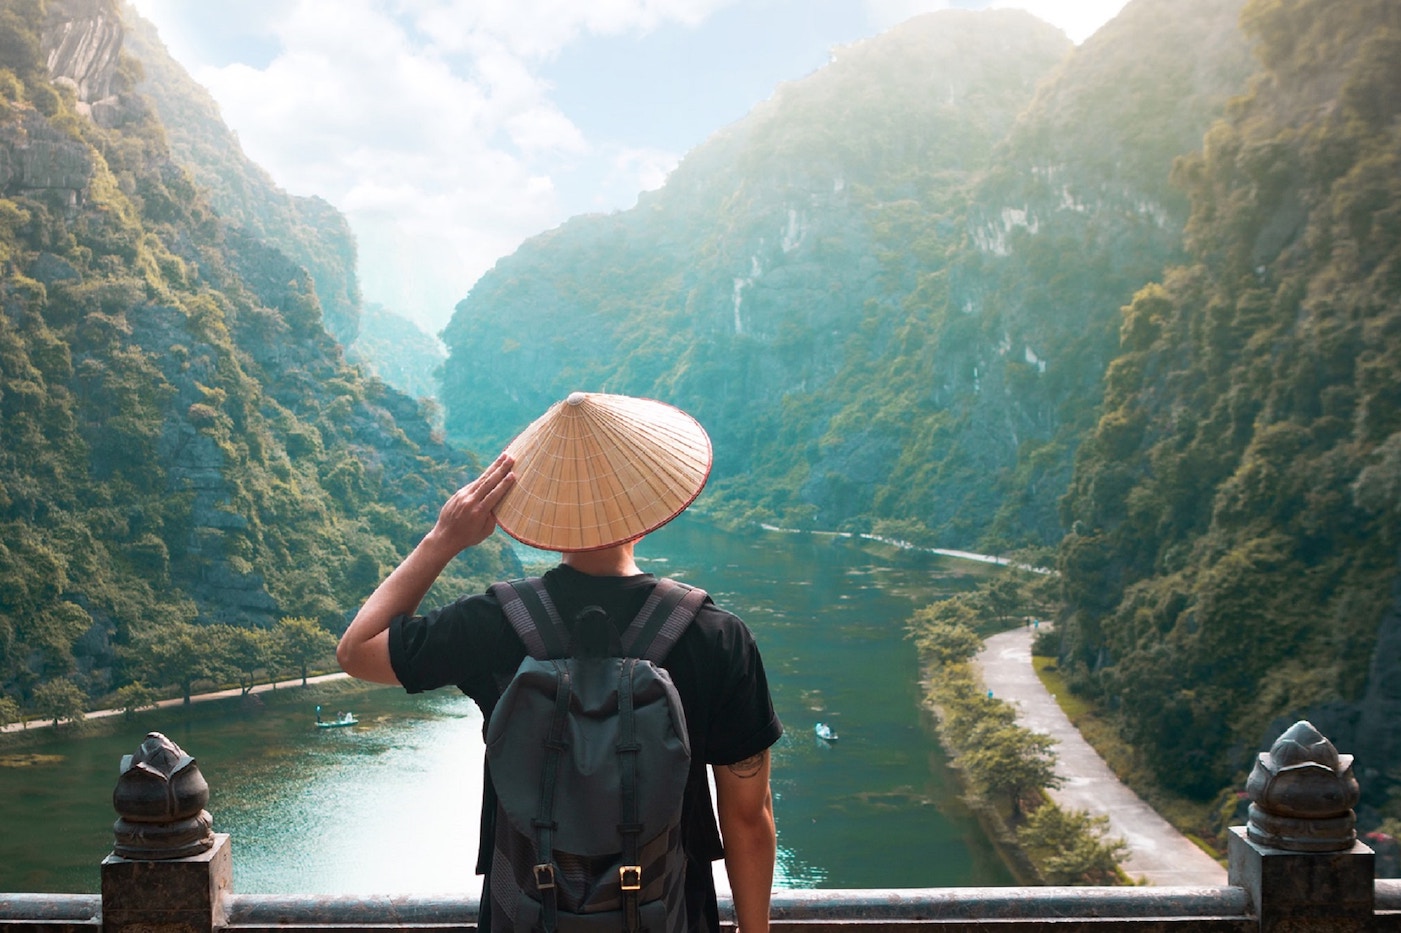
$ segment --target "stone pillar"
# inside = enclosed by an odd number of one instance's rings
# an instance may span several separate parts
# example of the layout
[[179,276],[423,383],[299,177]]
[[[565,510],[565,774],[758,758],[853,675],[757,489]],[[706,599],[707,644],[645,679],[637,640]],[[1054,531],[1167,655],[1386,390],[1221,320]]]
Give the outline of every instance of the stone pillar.
[[1284,733],[1267,753],[1261,753],[1246,785],[1251,802],[1247,827],[1233,827],[1228,838],[1228,883],[1245,888],[1259,920],[1262,933],[1296,933],[1300,931],[1328,931],[1332,933],[1361,933],[1374,927],[1374,857],[1371,849],[1356,840],[1354,806],[1361,795],[1352,770],[1352,755],[1342,755],[1309,723],[1301,720]]
[[124,756],[113,799],[119,818],[114,825],[115,849],[101,865],[103,933],[208,933],[224,925],[223,900],[232,887],[232,862],[229,836],[212,832],[212,819],[204,807],[208,800],[208,787],[194,760],[161,733],[149,733],[135,755]]

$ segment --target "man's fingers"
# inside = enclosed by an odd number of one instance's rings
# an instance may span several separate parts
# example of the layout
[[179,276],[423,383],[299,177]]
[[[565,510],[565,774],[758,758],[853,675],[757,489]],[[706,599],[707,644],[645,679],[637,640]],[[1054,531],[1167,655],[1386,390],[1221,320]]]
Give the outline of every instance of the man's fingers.
[[494,487],[487,492],[482,501],[488,508],[493,510],[509,489],[514,485],[516,478],[515,473],[507,472]]

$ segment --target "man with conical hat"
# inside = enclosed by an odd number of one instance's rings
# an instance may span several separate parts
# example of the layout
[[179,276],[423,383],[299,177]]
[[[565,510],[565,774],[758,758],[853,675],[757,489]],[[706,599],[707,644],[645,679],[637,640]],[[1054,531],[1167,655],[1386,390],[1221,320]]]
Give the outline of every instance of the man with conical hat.
[[[497,526],[531,547],[561,552],[561,563],[542,578],[561,619],[573,620],[587,607],[602,607],[616,626],[627,626],[659,582],[635,563],[636,540],[674,518],[700,494],[711,469],[711,444],[702,427],[686,413],[661,402],[615,395],[574,393],[525,429],[481,475],[446,501],[433,528],[367,600],[341,638],[337,658],[350,675],[373,682],[402,685],[411,693],[455,684],[490,714],[503,675],[509,679],[527,652],[492,591],[419,614],[421,600],[452,558],[486,539]],[[743,621],[707,601],[662,662],[683,701],[693,764],[683,807],[682,842],[686,855],[686,911],[689,931],[719,931],[719,919],[711,862],[724,857],[739,928],[745,933],[766,931],[776,845],[769,777],[769,749],[783,732],[774,712],[759,651]],[[713,808],[705,765],[711,766],[717,795]]]

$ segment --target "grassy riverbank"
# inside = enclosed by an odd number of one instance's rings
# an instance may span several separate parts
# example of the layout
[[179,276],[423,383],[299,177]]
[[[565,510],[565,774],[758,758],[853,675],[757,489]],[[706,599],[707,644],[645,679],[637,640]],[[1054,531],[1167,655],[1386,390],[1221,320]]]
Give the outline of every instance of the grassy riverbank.
[[332,711],[354,706],[354,699],[368,691],[386,688],[338,675],[323,675],[311,678],[305,687],[299,679],[261,684],[245,695],[239,688],[211,690],[194,696],[188,705],[178,698],[136,710],[99,710],[91,712],[81,720],[65,721],[55,727],[51,721],[12,724],[8,730],[0,730],[0,767],[16,764],[5,760],[11,755],[56,737],[112,735],[127,732],[133,736],[133,749],[148,729],[143,723],[149,723],[157,712],[181,709],[186,721],[192,724],[224,718],[231,704],[252,704],[271,707],[304,705],[312,717],[318,704]]

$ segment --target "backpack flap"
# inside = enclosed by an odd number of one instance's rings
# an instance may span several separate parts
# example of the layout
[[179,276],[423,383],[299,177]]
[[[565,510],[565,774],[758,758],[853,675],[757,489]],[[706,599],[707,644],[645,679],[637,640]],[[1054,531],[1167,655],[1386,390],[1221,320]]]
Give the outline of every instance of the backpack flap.
[[[533,835],[532,825],[541,812],[542,776],[554,769],[551,792],[554,815],[553,847],[587,858],[621,852],[619,826],[623,821],[619,790],[623,783],[617,719],[622,678],[629,678],[637,736],[636,769],[647,790],[637,797],[638,840],[645,843],[675,824],[689,771],[691,751],[680,699],[667,672],[648,662],[617,658],[597,658],[557,661],[526,658],[495,709],[487,733],[487,753],[498,801],[507,819],[524,834]],[[551,767],[550,732],[558,714],[561,689],[568,693],[559,760]]]

